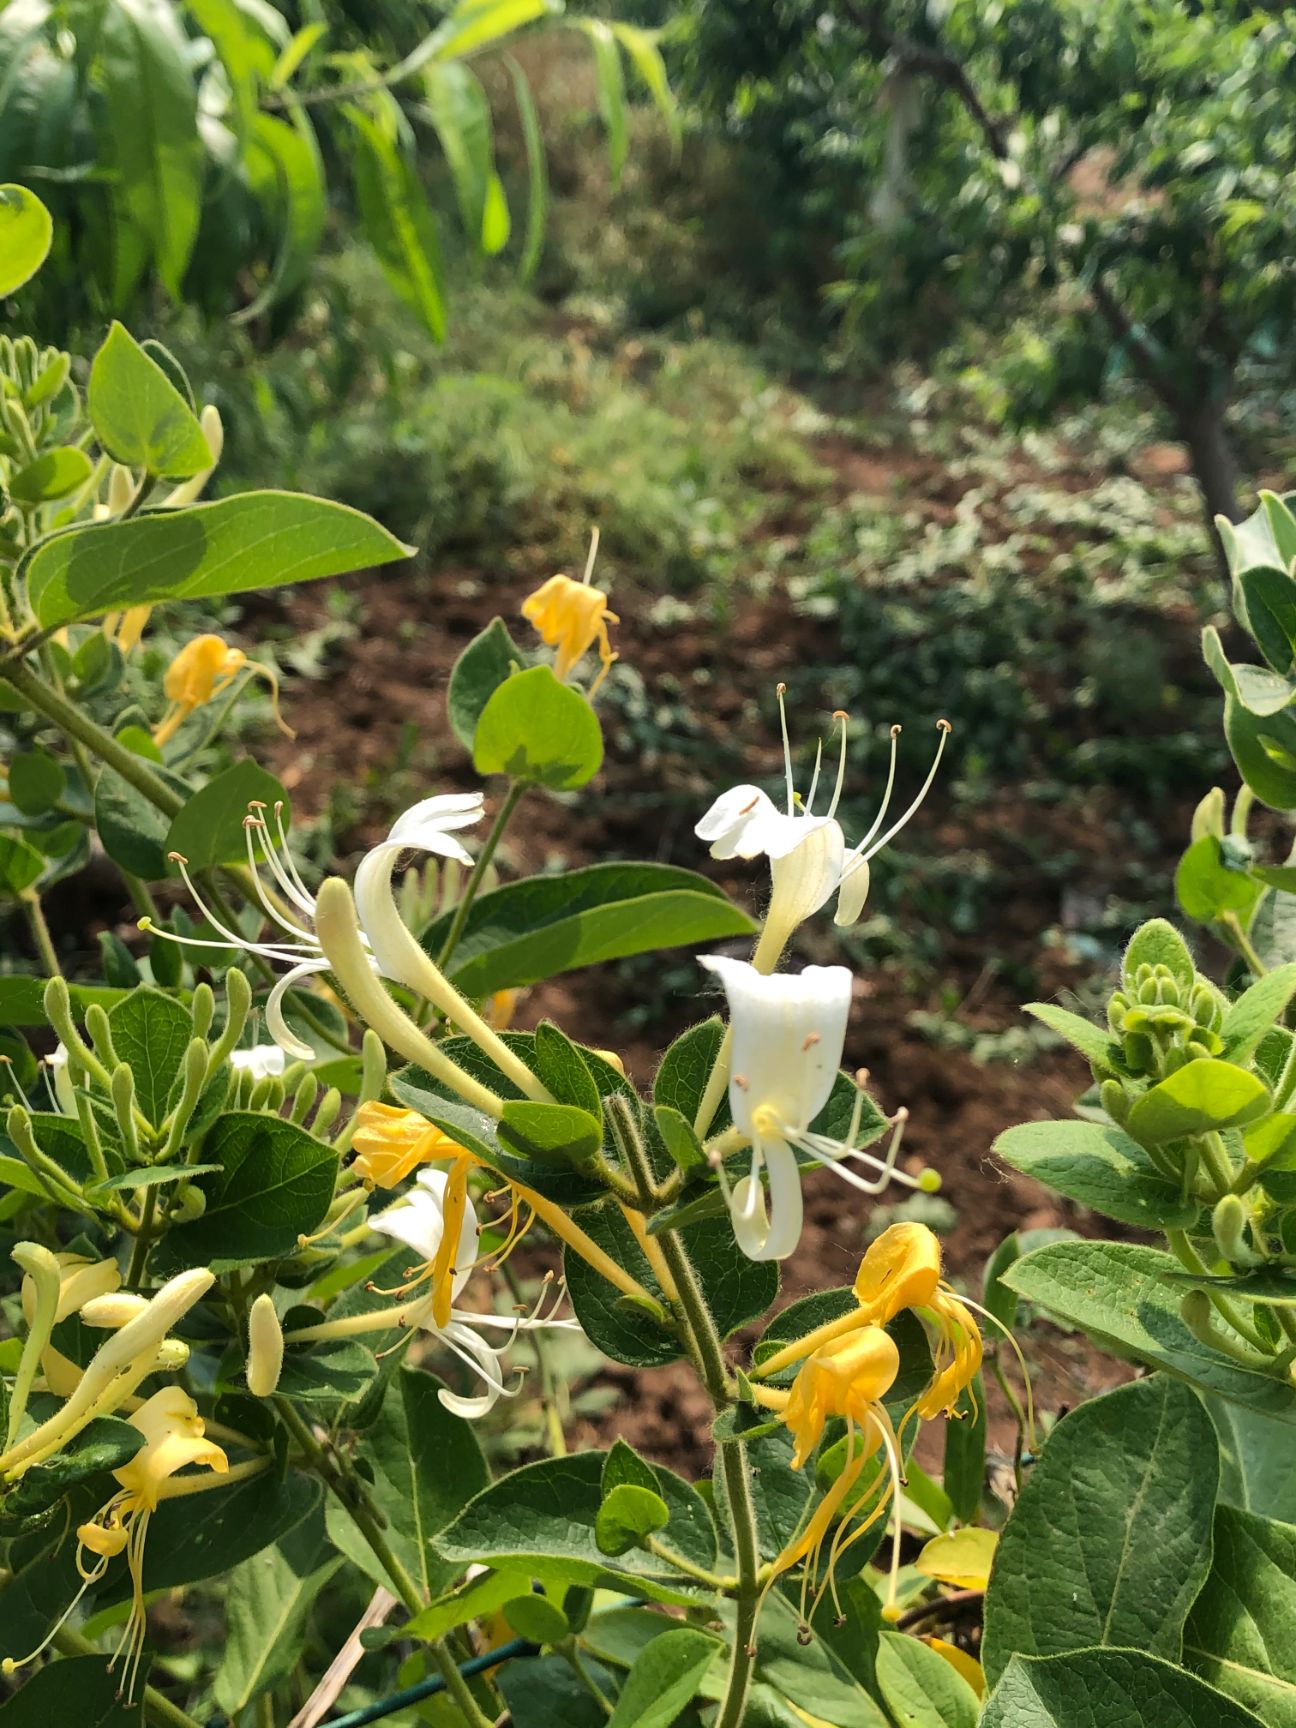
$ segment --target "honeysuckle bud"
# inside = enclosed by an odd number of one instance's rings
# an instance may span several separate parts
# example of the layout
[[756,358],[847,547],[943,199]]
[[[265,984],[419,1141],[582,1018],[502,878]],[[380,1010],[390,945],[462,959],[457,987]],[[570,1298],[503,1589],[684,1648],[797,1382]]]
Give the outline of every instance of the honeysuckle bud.
[[1191,841],[1195,843],[1208,836],[1222,841],[1225,834],[1225,822],[1226,800],[1224,790],[1214,786],[1200,801],[1193,814],[1190,831]]
[[1246,1205],[1240,1196],[1231,1193],[1223,1196],[1216,1204],[1212,1213],[1212,1231],[1221,1255],[1235,1267],[1248,1268],[1261,1264],[1263,1257],[1256,1253],[1249,1240],[1250,1217]]
[[258,1398],[268,1398],[276,1391],[282,1369],[284,1350],[284,1338],[272,1297],[264,1292],[252,1303],[248,1320],[247,1386],[250,1392]]
[[172,1337],[163,1340],[156,1353],[154,1366],[156,1372],[175,1372],[187,1365],[191,1354],[189,1345],[183,1339]]
[[147,1311],[150,1299],[140,1294],[122,1291],[117,1291],[111,1294],[95,1297],[84,1303],[80,1310],[80,1317],[84,1323],[96,1328],[117,1330]]
[[207,1204],[207,1198],[203,1190],[194,1183],[185,1183],[177,1185],[169,1209],[169,1216],[174,1223],[181,1224],[195,1221],[204,1215]]

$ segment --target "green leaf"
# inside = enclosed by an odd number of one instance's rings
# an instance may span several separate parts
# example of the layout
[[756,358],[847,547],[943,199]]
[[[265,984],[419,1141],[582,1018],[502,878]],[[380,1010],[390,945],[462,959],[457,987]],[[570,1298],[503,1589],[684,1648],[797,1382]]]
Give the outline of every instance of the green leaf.
[[234,322],[247,323],[293,295],[306,280],[321,243],[327,219],[327,192],[323,164],[315,132],[302,106],[292,105],[285,120],[260,111],[253,116],[248,165],[254,184],[277,210],[280,225],[279,244],[271,274],[254,300],[235,315]]
[[955,1412],[956,1419],[945,1422],[945,1441],[942,1485],[949,1498],[955,1517],[965,1524],[974,1523],[980,1514],[982,1491],[985,1474],[988,1423],[983,1381],[979,1373],[970,1387],[961,1394]]
[[405,558],[411,551],[363,513],[322,499],[284,492],[261,491],[131,519],[79,527],[43,541],[25,563],[30,598],[40,624],[47,629],[128,606],[167,599],[211,598],[347,573]]
[[[442,1382],[408,1365],[401,1368],[376,1423],[364,1433],[364,1456],[374,1472],[371,1494],[388,1522],[384,1534],[395,1557],[429,1598],[440,1594],[461,1569],[438,1558],[439,1537],[464,1506],[488,1482],[488,1469],[471,1425],[445,1408],[438,1397]],[[331,1501],[328,1514],[329,1533],[336,1546],[369,1577],[390,1583],[371,1549],[344,1512]]]
[[188,9],[215,48],[227,76],[230,90],[233,127],[244,147],[255,122],[259,86],[269,81],[276,64],[276,43],[287,35],[281,19],[267,7],[263,12],[236,0],[188,0]]
[[1110,1070],[1119,1051],[1106,1029],[1052,1003],[1027,1003],[1024,1009],[1079,1050],[1097,1069]]
[[174,818],[165,838],[165,852],[180,852],[193,872],[224,864],[247,863],[247,842],[244,824],[250,803],[258,800],[266,805],[266,818],[274,834],[274,805],[282,804],[285,825],[290,820],[290,808],[283,785],[251,758],[244,758],[220,772],[188,800]]
[[25,1519],[46,1511],[78,1484],[116,1469],[133,1458],[145,1441],[141,1431],[128,1422],[110,1417],[94,1419],[55,1456],[27,1470],[3,1499],[4,1519]]
[[53,223],[49,212],[37,196],[25,187],[11,183],[0,184],[0,299],[10,296],[39,270],[49,251],[53,235]]
[[1178,1661],[1184,1620],[1210,1566],[1212,1513],[1219,1479],[1215,1432],[1199,1399],[1187,1388],[1164,1375],[1118,1388],[1070,1413],[1050,1436],[1001,1536],[986,1600],[981,1660],[992,1685],[1014,1654],[1051,1655],[1098,1645],[1134,1647]]
[[[598,864],[559,875],[534,876],[478,896],[470,912],[450,970],[455,984],[469,995],[482,996],[500,988],[525,986],[571,970],[666,947],[714,942],[751,933],[756,926],[710,881],[692,872],[663,864]],[[449,929],[449,915],[438,919],[422,937],[423,947],[435,956]]]
[[[0,978],[0,1025],[29,1027],[49,1025],[43,1004],[43,997],[47,980],[35,977],[12,975]],[[120,989],[71,984],[70,993],[74,1007],[81,1016],[89,1005],[96,1002],[108,1010],[126,994]]]
[[478,77],[462,62],[434,62],[424,70],[423,87],[427,109],[450,171],[465,233],[474,249],[482,244],[489,189],[495,170],[490,106]]
[[1236,766],[1247,784],[1264,803],[1275,809],[1285,810],[1296,808],[1296,716],[1290,709],[1263,719],[1249,712],[1236,698],[1228,696],[1225,703],[1225,735]]
[[5,1728],[51,1728],[51,1724],[76,1722],[78,1728],[139,1728],[143,1721],[143,1699],[131,1704],[121,1697],[119,1677],[108,1668],[102,1655],[60,1659],[33,1673],[20,1690],[0,1708],[0,1723]]
[[1270,1418],[1215,1396],[1205,1400],[1219,1435],[1221,1467],[1220,1501],[1263,1517],[1296,1524],[1296,1477],[1290,1469],[1290,1450],[1294,1431],[1289,1419]]
[[[565,1656],[551,1655],[507,1663],[498,1672],[498,1684],[508,1708],[506,1719],[510,1728],[606,1728],[608,1717],[606,1709],[590,1691],[586,1679],[575,1672]],[[612,1678],[598,1663],[585,1663],[588,1676],[603,1692],[614,1690]]]
[[631,1484],[657,1492],[657,1478],[654,1468],[623,1439],[617,1436],[604,1458],[600,1481],[602,1491],[606,1495],[614,1488],[623,1484]]
[[16,897],[20,895],[37,881],[45,867],[45,859],[39,851],[20,836],[0,833],[0,893]]
[[595,1542],[600,1552],[610,1556],[618,1556],[641,1545],[643,1538],[664,1527],[669,1519],[669,1508],[656,1489],[629,1482],[621,1482],[607,1490],[595,1520]]
[[1046,1659],[1014,1657],[985,1707],[979,1728],[1113,1728],[1120,1722],[1143,1728],[1265,1728],[1258,1717],[1173,1664],[1135,1650],[1094,1649]]
[[682,136],[679,106],[670,87],[664,59],[658,46],[660,33],[630,23],[613,20],[610,24],[615,37],[633,65],[667,123],[674,147],[678,150]]
[[571,1629],[566,1616],[560,1607],[541,1593],[531,1592],[508,1599],[502,1606],[502,1613],[510,1628],[518,1635],[538,1644],[555,1644],[567,1637]]
[[1156,1229],[1182,1228],[1195,1222],[1199,1209],[1195,1201],[1183,1199],[1180,1188],[1157,1170],[1144,1148],[1116,1127],[1082,1120],[1028,1122],[1003,1132],[994,1143],[994,1153],[1014,1168],[1072,1199],[1127,1224]]
[[1290,556],[1284,556],[1275,537],[1275,523],[1291,516],[1285,500],[1272,493],[1261,492],[1261,503],[1251,515],[1238,523],[1226,522],[1218,524],[1231,573],[1236,576],[1249,569],[1257,567],[1270,567],[1285,572],[1290,562]]
[[516,780],[542,785],[552,790],[570,790],[586,784],[600,768],[603,755],[602,729],[590,702],[576,690],[560,682],[546,664],[513,675],[493,692],[481,713],[474,738],[473,761],[478,774],[504,773]]
[[1240,575],[1238,582],[1245,608],[1247,626],[1267,660],[1277,673],[1284,675],[1291,673],[1296,652],[1296,581],[1279,569],[1260,567]]
[[[321,1503],[322,1491],[317,1482],[296,1474],[279,1481],[272,1470],[195,1496],[165,1501],[151,1517],[144,1566],[144,1587],[147,1592],[174,1588],[227,1574],[298,1526]],[[125,1566],[118,1561],[110,1577],[108,1593],[99,1606],[129,1599],[130,1587]]]
[[1259,494],[1266,524],[1278,557],[1279,566],[1290,572],[1296,557],[1296,516],[1293,512],[1293,495],[1290,491],[1282,496],[1262,487]]
[[1037,1249],[1005,1270],[1002,1280],[1021,1296],[1077,1324],[1125,1354],[1266,1414],[1281,1415],[1296,1410],[1296,1390],[1288,1382],[1223,1356],[1201,1343],[1179,1317],[1180,1291],[1174,1278],[1182,1269],[1173,1256],[1150,1247],[1104,1242],[1057,1242]]
[[916,1638],[885,1631],[881,1634],[877,1660],[877,1683],[885,1701],[901,1728],[975,1728],[980,1711],[980,1701],[970,1685],[943,1657]]
[[721,1647],[713,1635],[697,1628],[680,1626],[667,1629],[644,1648],[632,1666],[608,1723],[608,1728],[669,1728],[697,1692],[701,1681]]
[[1296,1528],[1223,1505],[1216,1510],[1213,1561],[1208,1579],[1190,1612],[1184,1636],[1184,1662],[1205,1680],[1256,1712],[1269,1728],[1296,1728]]
[[[634,1305],[571,1250],[564,1251],[564,1268],[573,1309],[592,1343],[616,1360],[636,1366],[660,1365],[680,1357],[683,1347],[679,1336]],[[726,1336],[765,1312],[777,1294],[778,1276],[775,1263],[750,1261],[737,1247],[727,1218],[708,1219],[685,1226],[681,1233],[722,1336]],[[656,1297],[663,1297],[658,1284],[619,1207],[605,1203],[580,1209],[576,1220],[596,1243]]]
[[1203,836],[1189,847],[1180,861],[1175,875],[1175,894],[1186,915],[1201,923],[1208,924],[1217,920],[1227,911],[1246,912],[1253,906],[1260,892],[1257,882],[1244,870],[1229,867],[1225,862],[1221,844],[1215,835]]
[[9,493],[14,502],[35,505],[66,497],[82,486],[93,472],[91,461],[81,449],[73,447],[63,447],[46,451],[14,473],[9,482]]
[[[473,1498],[436,1540],[439,1553],[458,1566],[478,1562],[494,1566],[504,1563],[529,1564],[532,1560],[562,1562],[572,1582],[594,1583],[609,1574],[633,1580],[637,1593],[668,1602],[695,1600],[697,1589],[666,1564],[642,1550],[631,1550],[611,1568],[595,1542],[595,1528],[601,1501],[602,1454],[586,1452],[526,1465],[505,1475]],[[664,1467],[655,1467],[658,1491],[671,1513],[665,1537],[671,1548],[696,1565],[712,1570],[716,1561],[716,1533],[706,1506],[695,1490]]]
[[165,372],[119,322],[114,322],[92,365],[86,399],[88,412],[101,446],[116,462],[156,475],[186,478],[212,467],[212,453],[197,418]]
[[1186,944],[1178,932],[1165,919],[1154,919],[1143,924],[1132,937],[1123,959],[1122,968],[1123,980],[1127,986],[1132,984],[1135,972],[1140,965],[1165,965],[1182,988],[1190,988],[1196,978],[1196,969]]
[[535,1029],[533,1048],[536,1074],[560,1104],[576,1107],[594,1119],[602,1133],[602,1099],[599,1088],[581,1051],[553,1022],[543,1021]]
[[1233,1064],[1245,1062],[1255,1051],[1264,1037],[1281,1019],[1296,990],[1296,963],[1290,963],[1271,971],[1248,988],[1227,1010],[1220,1031],[1223,1044],[1222,1057]]
[[670,1106],[657,1104],[653,1108],[653,1119],[662,1142],[675,1164],[686,1174],[707,1169],[707,1161],[704,1149],[693,1129],[691,1122]]
[[[886,1719],[855,1676],[851,1666],[822,1633],[808,1644],[802,1644],[800,1618],[793,1604],[774,1592],[768,1599],[759,1627],[757,1674],[786,1699],[794,1700],[800,1711],[841,1728],[882,1728]],[[825,1615],[823,1620],[831,1626],[832,1614]],[[846,1630],[858,1630],[858,1619]]]
[[124,870],[147,881],[162,879],[167,873],[165,845],[169,824],[153,803],[114,770],[103,768],[95,782],[94,799],[95,828],[108,856]]
[[435,218],[424,193],[416,167],[401,150],[388,129],[362,109],[350,103],[342,109],[352,128],[355,188],[365,231],[392,289],[418,314],[434,341],[444,340],[446,322],[442,267]]
[[1159,1144],[1201,1133],[1255,1122],[1272,1108],[1272,1097],[1267,1087],[1256,1075],[1225,1061],[1199,1057],[1151,1088],[1132,1108],[1128,1123],[1129,1133],[1144,1143]]
[[453,731],[466,750],[472,751],[480,715],[494,692],[519,668],[525,664],[525,656],[513,641],[501,618],[496,617],[463,650],[452,669],[447,690],[447,711]]
[[322,1505],[317,1503],[311,1513],[274,1545],[234,1569],[228,1579],[223,1640],[212,1689],[217,1705],[233,1719],[254,1700],[288,1676],[295,1667],[315,1600],[343,1564],[343,1557],[332,1549],[328,1539]]
[[512,82],[526,154],[528,173],[528,197],[526,230],[519,267],[519,279],[524,286],[532,280],[541,258],[548,217],[549,197],[548,169],[541,127],[534,99],[524,71],[512,57],[506,58]]
[[519,1156],[580,1169],[588,1166],[601,1147],[603,1132],[601,1122],[585,1110],[562,1104],[538,1103],[527,1100],[506,1102],[498,1130],[500,1142]]
[[[111,140],[112,200],[115,217],[136,240],[149,243],[161,281],[173,299],[180,300],[183,280],[197,235],[201,208],[205,154],[199,137],[196,92],[189,68],[186,39],[176,12],[160,0],[112,0],[99,15],[96,71]],[[116,287],[121,300],[133,285],[119,264]]]
[[461,58],[541,18],[561,13],[561,5],[555,0],[457,0],[451,11],[427,40],[426,45],[432,58],[439,61]]
[[299,1235],[312,1233],[322,1221],[333,1198],[338,1166],[337,1152],[287,1120],[254,1112],[235,1111],[224,1114],[204,1138],[203,1160],[220,1165],[220,1172],[197,1181],[208,1201],[202,1217],[169,1232],[155,1252],[155,1266],[171,1271],[199,1265],[221,1272],[274,1259],[296,1251]]
[[39,749],[18,751],[9,758],[7,773],[9,799],[25,815],[42,816],[62,798],[66,788],[66,776],[59,761],[47,752]]
[[628,133],[623,70],[616,39],[609,24],[600,19],[582,18],[578,24],[590,38],[593,45],[599,110],[607,132],[610,173],[613,190],[617,188],[627,155]]
[[116,1054],[133,1069],[137,1105],[150,1123],[158,1128],[167,1114],[169,1098],[180,1077],[186,1049],[193,1036],[192,1018],[174,999],[154,989],[142,988],[132,991],[109,1012],[109,1024]]

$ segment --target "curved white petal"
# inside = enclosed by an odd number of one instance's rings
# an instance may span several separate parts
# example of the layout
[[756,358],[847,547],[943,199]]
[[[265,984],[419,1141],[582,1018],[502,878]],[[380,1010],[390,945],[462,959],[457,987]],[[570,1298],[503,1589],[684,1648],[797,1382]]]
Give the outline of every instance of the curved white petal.
[[732,1037],[729,1098],[735,1125],[748,1137],[770,1139],[767,1113],[790,1134],[807,1129],[830,1095],[840,1066],[853,984],[848,968],[809,966],[799,974],[761,974],[748,962],[722,956],[701,956],[699,961],[721,980],[728,1002]]
[[711,857],[723,860],[738,857],[752,859],[765,851],[760,827],[768,817],[779,815],[768,795],[754,785],[744,784],[729,789],[716,798],[694,829],[696,837],[710,844]]
[[871,873],[869,863],[860,855],[853,864],[848,864],[841,880],[834,922],[839,927],[852,927],[858,920],[866,902],[870,886]]
[[803,1218],[803,1207],[800,1175],[795,1156],[789,1146],[782,1142],[765,1146],[766,1162],[769,1179],[769,1229],[760,1259],[783,1260],[794,1251],[800,1238]]
[[310,960],[295,965],[276,982],[267,1000],[265,1010],[266,1027],[277,1045],[290,1056],[303,1061],[313,1060],[316,1052],[292,1032],[284,1017],[283,1004],[287,991],[308,977],[328,970],[327,962],[322,960]]
[[482,793],[436,795],[423,800],[401,814],[392,826],[385,844],[439,852],[465,863],[471,863],[471,858],[458,841],[446,837],[453,831],[473,825],[481,819],[484,811],[484,798]]
[[438,1395],[443,1405],[454,1413],[470,1419],[486,1414],[500,1398],[514,1395],[503,1381],[499,1354],[473,1331],[468,1323],[473,1317],[456,1312],[445,1327],[436,1332],[436,1336],[462,1361],[480,1375],[488,1390],[474,1397],[467,1397],[442,1389]]
[[763,1250],[768,1234],[768,1219],[765,1206],[763,1186],[758,1176],[748,1175],[743,1177],[734,1185],[730,1200],[730,1217],[738,1247],[749,1259],[758,1260],[763,1258]]

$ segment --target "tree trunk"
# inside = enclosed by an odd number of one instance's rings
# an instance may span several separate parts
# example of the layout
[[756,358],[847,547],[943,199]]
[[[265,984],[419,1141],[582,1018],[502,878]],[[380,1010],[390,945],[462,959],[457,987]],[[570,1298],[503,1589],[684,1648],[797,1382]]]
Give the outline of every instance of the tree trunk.
[[1238,522],[1243,514],[1237,498],[1238,466],[1226,431],[1223,402],[1200,403],[1191,413],[1179,416],[1180,434],[1188,448],[1193,475],[1202,497],[1207,528],[1222,572],[1228,574],[1227,558],[1214,518],[1221,515],[1231,522]]

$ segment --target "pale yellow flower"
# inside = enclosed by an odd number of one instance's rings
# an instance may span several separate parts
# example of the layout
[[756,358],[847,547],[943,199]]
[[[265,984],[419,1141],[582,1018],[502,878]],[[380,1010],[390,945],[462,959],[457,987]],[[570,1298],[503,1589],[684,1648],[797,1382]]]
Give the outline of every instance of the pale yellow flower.
[[610,645],[608,623],[620,623],[620,618],[609,610],[607,594],[587,582],[579,582],[563,574],[555,574],[525,599],[521,608],[522,615],[533,625],[546,645],[557,649],[553,672],[564,683],[588,650],[596,644],[601,667],[588,693],[591,697],[595,694],[618,656]]

